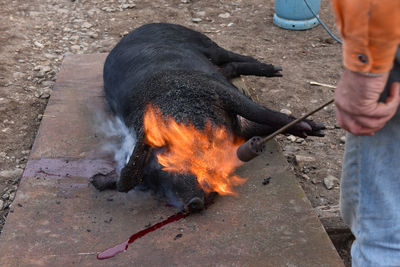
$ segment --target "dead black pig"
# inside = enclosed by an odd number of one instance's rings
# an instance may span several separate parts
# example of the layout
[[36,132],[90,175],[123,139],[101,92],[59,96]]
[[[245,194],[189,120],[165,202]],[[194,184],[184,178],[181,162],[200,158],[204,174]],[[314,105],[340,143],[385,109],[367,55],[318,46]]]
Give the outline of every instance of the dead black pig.
[[[162,166],[157,161],[156,154],[164,148],[153,149],[146,144],[143,126],[143,118],[146,106],[149,102],[160,109],[162,113],[172,117],[176,122],[191,123],[199,130],[204,129],[207,120],[214,125],[223,125],[233,134],[247,139],[255,135],[263,136],[272,132],[293,120],[294,118],[259,105],[240,92],[229,80],[242,75],[252,75],[270,77],[281,76],[281,67],[263,63],[251,57],[240,55],[223,49],[203,34],[178,25],[158,23],[145,25],[133,31],[122,39],[109,54],[104,65],[104,85],[106,99],[113,112],[123,120],[127,126],[136,129],[137,142],[129,161],[122,170],[119,178],[109,179],[99,178],[91,180],[99,190],[114,189],[125,192],[139,185],[144,185],[176,201],[175,205],[182,209],[199,210],[203,209],[206,196],[193,175],[167,172],[162,170]],[[299,136],[316,135],[321,137],[322,124],[307,120],[297,124],[286,132]]]

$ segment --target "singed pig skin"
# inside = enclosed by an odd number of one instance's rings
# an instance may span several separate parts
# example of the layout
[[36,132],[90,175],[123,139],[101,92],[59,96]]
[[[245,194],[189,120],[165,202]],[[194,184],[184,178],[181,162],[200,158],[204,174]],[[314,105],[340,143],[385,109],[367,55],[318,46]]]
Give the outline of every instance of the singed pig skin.
[[[194,176],[185,174],[171,174],[163,171],[155,156],[157,152],[144,143],[143,117],[146,105],[149,103],[160,108],[162,114],[170,116],[178,122],[191,123],[198,129],[203,129],[207,120],[216,125],[223,125],[234,134],[248,139],[254,135],[266,135],[295,119],[257,104],[241,93],[237,89],[229,79],[243,75],[253,75],[269,77],[281,76],[281,67],[259,62],[251,57],[240,55],[223,49],[203,34],[178,25],[161,23],[143,25],[124,37],[109,54],[104,65],[104,84],[106,100],[114,113],[122,118],[127,126],[135,129],[137,136],[137,142],[129,161],[122,170],[119,178],[112,182],[108,181],[106,186],[100,181],[92,181],[98,189],[113,188],[125,192],[139,185],[144,185],[175,200],[177,206],[182,209],[200,209],[204,207],[205,195]],[[297,124],[286,132],[300,136],[314,135],[321,136],[322,124],[308,120]]]

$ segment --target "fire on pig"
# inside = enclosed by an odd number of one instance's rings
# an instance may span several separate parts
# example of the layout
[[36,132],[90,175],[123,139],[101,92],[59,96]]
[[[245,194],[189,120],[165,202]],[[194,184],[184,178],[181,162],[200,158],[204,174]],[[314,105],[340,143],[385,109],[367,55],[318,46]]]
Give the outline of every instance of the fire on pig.
[[[112,178],[97,177],[91,181],[98,190],[111,189],[126,192],[139,185],[160,193],[181,210],[202,210],[210,196],[216,193],[221,195],[234,194],[233,187],[246,181],[242,178],[234,175],[234,169],[243,163],[236,156],[237,148],[254,135],[268,135],[296,118],[269,109],[253,102],[233,85],[229,80],[242,75],[252,75],[268,77],[281,77],[281,67],[260,62],[253,58],[231,52],[220,47],[205,35],[182,26],[163,23],[145,25],[131,32],[120,41],[107,57],[104,68],[104,85],[106,99],[112,111],[130,128],[136,131],[137,141],[133,151],[118,177]],[[321,130],[325,128],[321,123],[305,120],[288,129],[287,133],[303,137],[310,135],[322,136]]]

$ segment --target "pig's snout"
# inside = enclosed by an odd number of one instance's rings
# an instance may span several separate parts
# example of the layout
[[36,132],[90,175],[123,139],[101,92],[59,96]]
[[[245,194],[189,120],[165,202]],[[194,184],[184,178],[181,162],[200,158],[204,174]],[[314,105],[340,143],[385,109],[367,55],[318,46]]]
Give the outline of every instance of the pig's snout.
[[186,207],[186,211],[187,210],[191,212],[196,212],[200,211],[204,209],[204,200],[198,197],[194,197],[187,203]]

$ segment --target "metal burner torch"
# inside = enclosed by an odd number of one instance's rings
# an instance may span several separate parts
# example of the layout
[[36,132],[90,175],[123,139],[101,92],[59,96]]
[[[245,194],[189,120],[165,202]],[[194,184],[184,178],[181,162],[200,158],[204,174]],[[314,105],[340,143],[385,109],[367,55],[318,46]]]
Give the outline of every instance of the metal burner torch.
[[264,138],[257,136],[253,137],[243,144],[237,149],[237,156],[242,162],[247,162],[259,155],[265,151],[266,143],[277,135],[283,132],[289,128],[313,114],[332,103],[334,102],[333,98],[327,102],[315,109],[291,122]]

